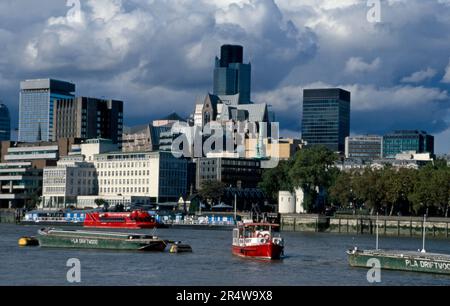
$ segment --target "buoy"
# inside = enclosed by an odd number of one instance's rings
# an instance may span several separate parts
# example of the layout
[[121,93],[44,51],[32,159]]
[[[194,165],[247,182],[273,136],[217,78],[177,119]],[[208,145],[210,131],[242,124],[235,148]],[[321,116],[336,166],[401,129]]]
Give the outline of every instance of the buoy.
[[39,240],[33,237],[21,237],[18,242],[19,246],[38,246],[39,244]]
[[177,243],[179,244],[173,244],[170,249],[170,253],[179,253],[188,252],[192,252],[192,249],[190,245],[185,244],[181,244]]

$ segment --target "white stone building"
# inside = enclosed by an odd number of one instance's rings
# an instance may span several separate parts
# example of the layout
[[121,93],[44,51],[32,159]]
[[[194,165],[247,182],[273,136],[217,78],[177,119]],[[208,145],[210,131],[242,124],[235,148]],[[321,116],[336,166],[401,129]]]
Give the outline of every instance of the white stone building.
[[98,188],[97,173],[93,163],[85,161],[85,157],[82,155],[74,155],[62,158],[58,163],[56,167],[48,167],[44,169],[43,180],[43,187],[42,206],[47,209],[58,208],[64,208],[72,206],[77,207],[77,197],[83,195],[96,195],[98,192]]
[[176,201],[178,198],[186,193],[187,183],[187,160],[175,158],[170,152],[157,152],[127,153],[117,152],[96,155],[94,163],[98,173],[99,196],[136,196],[147,197],[155,202],[162,201]]
[[74,154],[65,157],[58,162],[56,167],[48,167],[44,169],[42,207],[50,209],[59,209],[73,206],[77,208],[96,207],[95,200],[103,199],[111,206],[121,204],[125,206],[172,201],[176,201],[187,193],[187,160],[175,158],[170,152],[143,152],[127,153],[119,151],[112,151],[111,142],[99,140],[100,141],[90,141],[80,146]]

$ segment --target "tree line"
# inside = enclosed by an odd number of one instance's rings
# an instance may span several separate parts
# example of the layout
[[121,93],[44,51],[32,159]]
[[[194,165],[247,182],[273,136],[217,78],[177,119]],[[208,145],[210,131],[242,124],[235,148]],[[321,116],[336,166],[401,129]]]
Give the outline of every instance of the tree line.
[[425,214],[448,217],[450,200],[450,168],[445,160],[437,160],[419,169],[395,168],[387,166],[381,169],[366,168],[347,171],[340,171],[334,164],[340,158],[335,153],[321,146],[314,146],[300,151],[290,160],[281,162],[278,167],[264,171],[260,186],[271,201],[278,202],[278,191],[293,191],[298,188],[302,188],[305,194],[304,205],[306,211],[322,213],[327,208],[340,209],[365,210],[371,214],[379,213],[385,215],[421,215]]

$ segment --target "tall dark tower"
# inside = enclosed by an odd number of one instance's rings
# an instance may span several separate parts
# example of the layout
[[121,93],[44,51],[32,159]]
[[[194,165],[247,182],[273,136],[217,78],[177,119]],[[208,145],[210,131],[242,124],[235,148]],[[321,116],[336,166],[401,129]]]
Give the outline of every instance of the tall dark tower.
[[3,104],[0,104],[0,141],[4,141],[12,139],[11,138],[11,124],[10,113],[7,106]]
[[234,95],[239,94],[239,104],[247,104],[251,103],[251,64],[243,64],[243,47],[238,45],[223,45],[221,48],[221,58],[216,58],[214,73],[214,87],[213,94],[218,95]]
[[243,63],[243,47],[238,45],[223,45],[221,48],[221,52],[220,67],[227,67],[232,63]]
[[339,152],[345,152],[345,139],[350,133],[350,113],[351,93],[342,89],[336,88],[329,88],[325,89],[304,89],[303,101],[302,138],[310,145],[321,145],[325,146],[331,150]]

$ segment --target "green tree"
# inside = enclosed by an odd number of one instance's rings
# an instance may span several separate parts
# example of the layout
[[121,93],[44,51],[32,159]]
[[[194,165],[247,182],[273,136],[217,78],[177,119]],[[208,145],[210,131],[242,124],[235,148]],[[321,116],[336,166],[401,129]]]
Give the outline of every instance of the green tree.
[[263,190],[268,198],[275,203],[278,201],[278,195],[279,191],[293,191],[293,188],[291,180],[289,176],[289,171],[292,167],[293,161],[289,160],[290,161],[280,161],[279,165],[275,168],[269,169],[265,169],[262,176],[262,181],[259,183],[259,187]]
[[224,195],[226,187],[227,187],[225,183],[214,180],[209,180],[203,182],[199,191],[199,195],[204,199],[212,201],[212,203],[216,203],[220,202],[221,197]]
[[192,199],[190,204],[189,207],[189,213],[193,214],[194,213],[198,211],[199,211],[200,203],[198,198],[194,198],[196,199]]
[[365,208],[369,209],[371,214],[379,210],[383,201],[383,191],[381,176],[381,171],[379,170],[366,169],[361,173],[360,173],[354,177],[353,190],[358,202],[363,204]]
[[333,152],[322,146],[314,146],[299,151],[295,156],[294,162],[289,172],[289,175],[292,181],[292,185],[296,188],[302,188],[305,196],[304,203],[305,208],[309,213],[315,208],[318,192],[321,188],[328,189],[331,185],[335,173],[335,169],[332,169],[337,158],[337,155]]
[[109,204],[104,199],[98,198],[99,199],[95,199],[95,201],[94,201],[98,208],[103,207],[104,210],[107,211],[109,207]]
[[353,173],[349,172],[341,171],[337,176],[334,182],[329,190],[329,194],[332,202],[337,204],[341,207],[346,208],[350,207],[350,203],[353,201],[354,197],[352,183],[353,185]]
[[434,170],[430,179],[430,192],[429,196],[432,202],[433,208],[439,215],[444,216],[448,216],[448,209],[450,198],[450,172],[445,168],[439,168]]
[[42,195],[42,187],[40,187],[36,189],[30,194],[29,195],[29,200],[25,201],[25,208],[28,210],[36,209],[41,203],[42,199],[41,197]]

